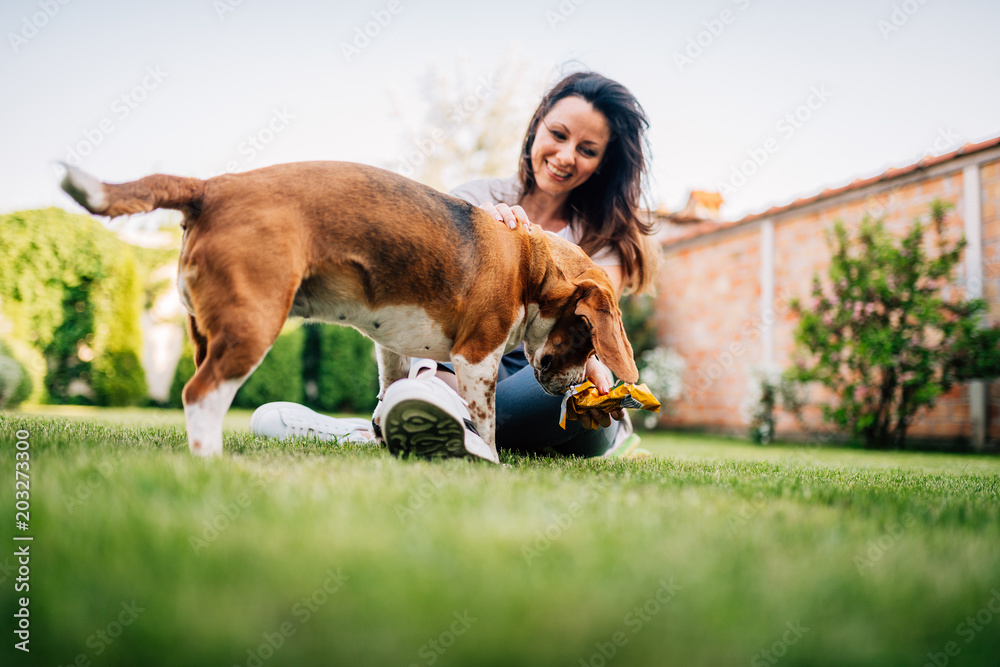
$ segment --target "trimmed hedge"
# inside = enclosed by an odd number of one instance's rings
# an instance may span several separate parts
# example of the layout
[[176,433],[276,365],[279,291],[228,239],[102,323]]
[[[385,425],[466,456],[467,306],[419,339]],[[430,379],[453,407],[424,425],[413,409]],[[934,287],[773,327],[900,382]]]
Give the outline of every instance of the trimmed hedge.
[[302,402],[304,396],[303,383],[303,359],[302,354],[305,334],[300,326],[281,334],[260,365],[238,391],[232,406],[254,409],[267,402],[280,401]]
[[[253,409],[264,403],[275,401],[302,402],[304,397],[303,384],[303,349],[305,334],[301,327],[293,328],[288,327],[279,337],[263,361],[237,393],[232,406]],[[183,387],[195,371],[192,346],[186,341],[170,388],[169,405],[181,408]]]
[[189,339],[185,336],[181,355],[176,366],[169,393],[168,401],[168,405],[172,407],[183,407],[182,393],[184,385],[194,374],[196,367],[193,357],[193,350]]
[[[267,402],[276,401],[300,402],[325,412],[344,412],[371,413],[377,402],[378,382],[373,343],[353,329],[331,325],[310,325],[287,330],[280,336],[265,359],[237,394],[232,406],[254,409]],[[183,386],[196,370],[190,343],[186,342],[171,385],[169,405],[181,407]],[[306,385],[314,386],[313,396],[306,396]]]
[[333,325],[315,325],[307,328],[315,332],[318,345],[315,382],[317,391],[315,405],[318,409],[330,412],[372,413],[377,403],[378,385],[378,375],[373,342],[352,328]]

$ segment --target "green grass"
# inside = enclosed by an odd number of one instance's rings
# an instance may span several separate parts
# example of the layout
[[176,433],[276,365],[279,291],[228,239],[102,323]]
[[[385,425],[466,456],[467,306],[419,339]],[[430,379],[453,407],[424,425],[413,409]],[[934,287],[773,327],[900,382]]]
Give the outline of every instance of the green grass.
[[[954,665],[994,665],[1000,652],[1000,614],[988,609],[1000,610],[1000,458],[938,454],[883,453],[787,446],[764,448],[717,438],[671,435],[644,436],[655,459],[640,461],[505,458],[506,468],[471,463],[399,461],[374,446],[340,446],[312,441],[282,443],[256,438],[246,431],[247,413],[230,414],[224,459],[204,462],[188,455],[180,413],[168,411],[79,411],[61,416],[0,413],[3,539],[11,545],[15,430],[28,429],[31,455],[31,660],[12,664],[69,665],[81,655],[93,665],[709,665],[924,665],[930,652]],[[13,573],[1,570],[0,598],[8,627],[14,610]],[[97,632],[118,632],[117,622],[133,599],[142,612],[108,645]],[[7,631],[3,654],[14,655]]]

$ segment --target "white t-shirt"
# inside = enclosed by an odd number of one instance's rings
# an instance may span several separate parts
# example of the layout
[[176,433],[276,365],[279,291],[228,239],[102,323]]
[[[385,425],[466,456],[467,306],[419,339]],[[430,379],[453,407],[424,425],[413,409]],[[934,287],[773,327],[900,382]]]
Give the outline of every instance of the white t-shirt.
[[[516,204],[520,198],[521,186],[516,175],[505,179],[498,178],[473,180],[455,188],[448,194],[462,199],[476,206],[484,202],[501,203],[512,205]],[[610,246],[605,246],[595,253],[591,258],[598,266],[621,266],[622,262],[618,251]],[[580,227],[581,223],[576,217],[562,229],[553,233],[578,245],[581,237]]]

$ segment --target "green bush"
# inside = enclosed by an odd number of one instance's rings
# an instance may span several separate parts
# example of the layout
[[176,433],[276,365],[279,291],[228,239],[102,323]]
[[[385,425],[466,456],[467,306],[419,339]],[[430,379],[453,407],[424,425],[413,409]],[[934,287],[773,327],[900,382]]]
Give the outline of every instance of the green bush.
[[10,348],[4,341],[0,341],[0,408],[12,408],[22,403],[32,393],[32,381],[27,369],[12,353]]
[[[373,342],[352,329],[331,325],[300,327],[282,334],[259,367],[240,390],[234,400],[233,406],[254,409],[267,402],[276,401],[303,402],[325,412],[371,412],[377,403],[378,381]],[[195,372],[192,348],[186,340],[170,389],[169,406],[182,407],[182,387]],[[305,386],[312,383],[318,395],[306,397]]]
[[139,404],[145,400],[148,391],[144,370],[137,355],[130,348],[106,353],[97,359],[93,364],[92,386],[97,404],[107,406],[127,406]]
[[92,345],[94,338],[94,307],[89,301],[89,294],[92,283],[91,277],[82,277],[77,285],[64,285],[61,305],[63,313],[60,323],[51,332],[48,343],[42,350],[45,357],[47,370],[45,377],[45,386],[47,395],[51,400],[62,403],[80,401],[80,396],[71,394],[71,385],[78,380],[88,385],[91,375],[91,363],[81,358],[81,348]]
[[838,220],[830,242],[833,253],[829,270],[829,286],[825,288],[816,276],[809,307],[795,301],[792,308],[801,318],[796,332],[799,360],[791,375],[799,382],[819,382],[836,396],[832,404],[822,406],[825,419],[864,441],[866,447],[903,447],[907,430],[918,411],[927,408],[959,381],[1000,376],[1000,326],[982,327],[985,304],[981,299],[962,301],[944,299],[940,290],[948,283],[965,247],[964,239],[949,243],[942,226],[948,206],[936,200],[930,207],[936,242],[929,256],[924,228],[918,221],[900,241],[887,232],[881,222],[865,218],[854,238]]
[[655,312],[655,296],[647,294],[641,295],[628,294],[622,297],[619,303],[622,314],[623,324],[629,341],[633,349],[634,356],[637,361],[641,362],[644,352],[656,349],[658,345],[656,325],[654,318]]
[[28,400],[32,393],[34,388],[34,384],[30,375],[26,368],[18,362],[16,358],[11,357],[20,367],[22,371],[20,381],[14,392],[7,400],[5,407],[15,407]]
[[800,385],[791,375],[774,370],[757,369],[751,372],[749,379],[749,393],[740,408],[749,426],[750,439],[756,444],[768,444],[773,440],[776,420],[776,409],[780,407],[792,414],[800,413],[804,402]]
[[[134,403],[146,398],[145,378],[140,364],[142,340],[138,324],[143,304],[150,296],[145,291],[150,260],[163,262],[169,253],[134,248],[120,240],[89,216],[71,214],[56,207],[42,210],[22,211],[0,216],[0,233],[5,241],[0,246],[0,306],[4,320],[12,323],[10,341],[29,346],[44,356],[44,365],[19,353],[21,364],[31,361],[30,375],[38,375],[45,390],[38,398],[56,402],[81,401],[80,396],[71,396],[70,388],[75,380],[91,384],[96,402]],[[94,384],[95,372],[107,376]]]
[[260,365],[239,390],[234,400],[233,406],[254,409],[267,402],[280,401],[302,402],[304,394],[303,387],[303,363],[302,359],[304,336],[303,328],[299,327],[280,335]]
[[377,404],[378,384],[377,364],[374,354],[374,343],[352,328],[333,325],[321,325],[308,328],[316,343],[316,373],[315,378],[317,393],[314,403],[318,409],[329,412],[346,412],[371,413]]
[[0,408],[14,407],[10,400],[15,394],[21,383],[22,378],[25,374],[21,366],[17,361],[10,357],[0,355]]
[[96,320],[113,323],[113,326],[99,326],[94,342],[96,357],[92,364],[91,380],[96,402],[101,405],[118,406],[134,405],[145,400],[148,392],[144,371],[139,357],[142,347],[142,339],[139,319],[144,298],[143,290],[139,280],[134,257],[129,253],[125,253],[110,268],[108,278],[102,282],[98,289],[103,293],[94,301],[105,306],[106,311],[97,313]]
[[[304,397],[303,384],[303,350],[305,331],[300,327],[282,333],[260,365],[237,392],[232,405],[236,407],[254,409],[267,402],[278,401],[302,402]],[[170,406],[181,408],[183,387],[196,370],[193,358],[193,348],[186,340],[172,381],[168,402]]]
[[22,371],[20,382],[13,394],[8,398],[7,407],[13,407],[27,401],[37,401],[44,391],[45,363],[42,353],[25,342],[14,339],[0,341],[0,355],[9,357],[18,363]]
[[178,408],[183,407],[182,394],[184,385],[194,374],[196,367],[193,357],[193,350],[190,342],[185,336],[181,355],[176,366],[169,393],[168,404],[169,406]]

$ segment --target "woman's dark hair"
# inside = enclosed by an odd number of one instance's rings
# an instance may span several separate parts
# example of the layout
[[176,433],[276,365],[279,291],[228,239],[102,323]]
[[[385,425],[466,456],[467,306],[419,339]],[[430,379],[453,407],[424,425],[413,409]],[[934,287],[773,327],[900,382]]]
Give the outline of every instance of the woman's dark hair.
[[523,142],[518,173],[523,195],[534,191],[536,182],[531,161],[531,152],[540,122],[558,101],[569,96],[577,96],[588,102],[605,117],[612,133],[599,169],[586,181],[571,192],[568,199],[569,213],[578,215],[582,222],[580,247],[590,255],[609,245],[618,251],[622,259],[623,287],[638,293],[649,289],[655,279],[659,251],[648,237],[653,233],[653,226],[639,215],[642,184],[646,171],[645,147],[647,143],[645,132],[649,124],[644,110],[629,90],[619,83],[594,72],[580,72],[569,75],[557,84],[543,97],[530,122]]

